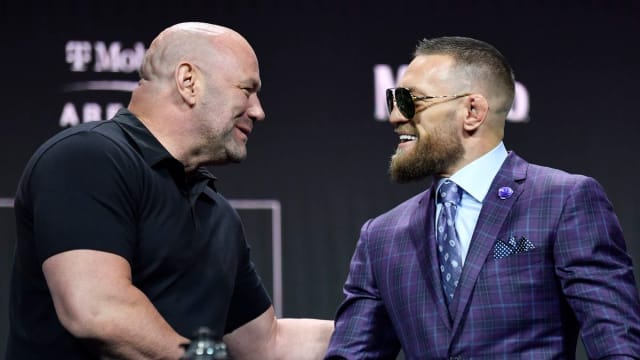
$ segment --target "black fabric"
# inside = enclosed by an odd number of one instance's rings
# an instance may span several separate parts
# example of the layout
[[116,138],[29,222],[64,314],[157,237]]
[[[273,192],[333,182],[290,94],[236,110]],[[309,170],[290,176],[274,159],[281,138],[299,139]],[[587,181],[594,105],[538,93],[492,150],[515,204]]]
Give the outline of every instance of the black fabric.
[[126,110],[121,110],[112,120],[80,125],[59,133],[40,147],[28,163],[17,192],[15,204],[18,238],[12,277],[10,305],[10,330],[7,355],[9,359],[35,358],[83,359],[91,357],[82,344],[68,333],[59,323],[41,268],[46,259],[61,252],[76,249],[92,249],[118,254],[131,264],[134,285],[143,291],[171,326],[182,335],[190,337],[199,326],[208,326],[218,334],[229,332],[262,314],[271,303],[251,262],[241,222],[237,213],[213,186],[214,178],[204,167],[185,175],[182,165],[167,152],[138,119]]

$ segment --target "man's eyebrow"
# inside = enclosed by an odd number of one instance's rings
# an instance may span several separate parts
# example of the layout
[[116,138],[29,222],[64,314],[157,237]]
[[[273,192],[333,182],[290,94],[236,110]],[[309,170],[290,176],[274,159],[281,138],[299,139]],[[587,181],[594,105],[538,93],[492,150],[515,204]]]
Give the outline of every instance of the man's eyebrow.
[[260,80],[253,79],[250,79],[243,81],[240,83],[242,87],[246,87],[250,88],[256,92],[260,90],[261,86],[262,85]]

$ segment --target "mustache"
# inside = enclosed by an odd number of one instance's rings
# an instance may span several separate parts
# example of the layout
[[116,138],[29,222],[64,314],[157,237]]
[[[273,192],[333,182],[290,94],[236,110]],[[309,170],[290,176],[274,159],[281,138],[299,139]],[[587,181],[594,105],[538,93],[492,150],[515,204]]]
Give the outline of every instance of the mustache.
[[416,126],[414,125],[403,124],[395,128],[394,131],[397,134],[406,134],[418,136],[418,132]]

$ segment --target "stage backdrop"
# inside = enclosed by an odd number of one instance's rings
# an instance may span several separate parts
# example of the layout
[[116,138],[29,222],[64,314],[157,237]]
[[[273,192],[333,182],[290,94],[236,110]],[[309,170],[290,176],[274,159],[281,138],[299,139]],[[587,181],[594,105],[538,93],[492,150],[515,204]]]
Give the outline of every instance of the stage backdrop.
[[[514,67],[518,83],[517,99],[507,124],[505,144],[527,160],[595,177],[606,188],[624,229],[635,264],[640,264],[640,196],[635,189],[640,182],[638,162],[640,125],[637,115],[638,64],[639,6],[637,1],[564,1],[562,6],[553,1],[362,1],[232,1],[70,1],[0,0],[0,35],[3,88],[0,105],[0,355],[5,349],[8,280],[15,233],[11,203],[23,166],[39,144],[58,131],[80,123],[105,119],[127,103],[144,50],[158,32],[176,21],[207,21],[238,29],[252,44],[260,60],[263,89],[260,94],[267,120],[256,125],[248,145],[250,154],[244,164],[213,168],[221,193],[233,200],[257,200],[270,205],[262,210],[243,210],[258,265],[272,291],[282,315],[332,318],[342,296],[341,289],[362,223],[425,188],[428,182],[397,186],[388,180],[387,164],[398,140],[386,120],[383,90],[395,83],[419,38],[446,35],[472,36],[492,43],[504,53]],[[273,246],[274,236],[280,236],[280,245]]]

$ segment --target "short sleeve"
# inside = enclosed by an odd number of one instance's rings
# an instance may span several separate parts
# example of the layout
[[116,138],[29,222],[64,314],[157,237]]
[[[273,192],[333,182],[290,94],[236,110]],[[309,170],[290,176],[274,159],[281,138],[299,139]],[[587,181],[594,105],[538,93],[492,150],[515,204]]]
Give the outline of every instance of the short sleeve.
[[229,333],[241,326],[256,318],[267,310],[272,303],[270,298],[257,273],[254,265],[250,259],[250,250],[245,240],[245,248],[239,266],[226,324],[225,333]]
[[94,132],[80,132],[64,138],[43,151],[35,162],[28,179],[23,179],[22,187],[29,202],[26,206],[32,210],[33,238],[40,263],[55,254],[76,249],[88,249],[109,252],[120,255],[130,261],[135,243],[135,204],[131,182],[136,178],[136,170],[131,157],[116,144],[102,135]]

